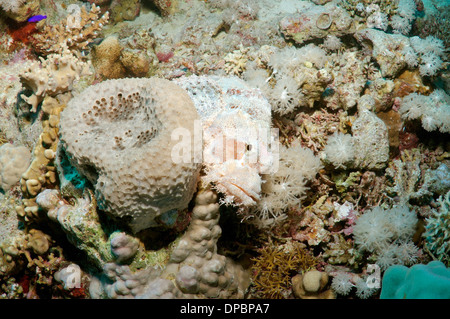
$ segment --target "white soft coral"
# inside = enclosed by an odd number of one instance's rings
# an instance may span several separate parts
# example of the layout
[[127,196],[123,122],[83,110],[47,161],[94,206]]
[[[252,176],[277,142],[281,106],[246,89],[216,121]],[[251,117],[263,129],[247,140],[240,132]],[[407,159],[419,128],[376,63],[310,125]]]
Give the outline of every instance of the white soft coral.
[[442,58],[444,58],[445,53],[445,49],[443,41],[433,36],[429,36],[423,40],[417,36],[409,38],[411,45],[415,51],[418,55],[419,61],[419,71],[422,76],[431,76],[436,75],[438,71],[442,68],[443,64]]
[[375,207],[363,213],[357,220],[353,228],[354,241],[358,249],[363,252],[368,252],[372,254],[371,258],[375,258],[378,265],[383,269],[388,267],[393,264],[410,264],[416,261],[418,257],[418,248],[412,243],[412,238],[416,230],[418,219],[414,211],[409,210],[407,206],[398,206],[391,209],[384,209],[380,207]]
[[262,194],[261,199],[256,208],[256,214],[262,219],[281,216],[289,207],[299,207],[302,199],[307,190],[306,182],[314,178],[321,167],[321,161],[310,149],[304,148],[299,145],[295,145],[288,148],[284,146],[280,146],[280,158],[277,172],[263,175]]
[[297,83],[292,77],[288,76],[284,76],[278,80],[271,92],[270,97],[271,104],[275,112],[281,115],[284,115],[292,112],[299,104],[299,102],[302,97],[303,96]]
[[428,131],[433,131],[438,129],[443,133],[450,132],[450,96],[446,94],[444,90],[437,89],[427,96],[416,93],[412,93],[403,98],[398,112],[401,114],[402,118],[411,120],[416,119],[420,119],[424,129]]
[[355,157],[355,153],[353,141],[353,137],[349,134],[344,134],[340,132],[336,132],[329,137],[326,145],[324,149],[325,159],[326,161],[331,163],[337,168],[345,168]]

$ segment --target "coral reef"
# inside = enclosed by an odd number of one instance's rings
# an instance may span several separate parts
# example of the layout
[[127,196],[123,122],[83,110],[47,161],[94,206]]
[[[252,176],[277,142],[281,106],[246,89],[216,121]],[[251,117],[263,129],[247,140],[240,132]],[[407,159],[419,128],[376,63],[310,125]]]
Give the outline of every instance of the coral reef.
[[26,0],[0,0],[0,6],[8,17],[18,22],[25,22],[30,17],[34,15],[39,13],[40,7],[40,0],[24,1]]
[[45,119],[42,123],[43,130],[34,148],[32,161],[27,169],[21,176],[20,184],[23,195],[23,205],[18,205],[16,208],[18,215],[27,221],[39,219],[38,207],[35,201],[36,197],[42,189],[55,187],[57,180],[57,173],[54,164],[55,153],[59,142],[58,133],[59,115],[62,110],[70,98],[70,93],[58,94],[55,98],[47,96],[42,103],[42,113],[45,114]]
[[333,56],[331,73],[333,77],[333,82],[326,88],[332,91],[332,94],[324,97],[327,103],[327,107],[334,109],[338,109],[342,108],[345,110],[352,108],[356,105],[363,90],[366,84],[366,80],[371,71],[369,67],[370,58],[361,56],[358,51],[349,51]]
[[141,8],[141,4],[140,0],[112,0],[110,6],[109,11],[106,12],[111,12],[111,18],[115,23],[120,22],[126,20],[133,20],[139,15]]
[[363,109],[359,112],[359,116],[352,122],[352,135],[336,132],[328,138],[327,144],[323,150],[322,160],[327,163],[331,163],[336,168],[348,167],[355,168],[367,168],[373,170],[383,168],[386,164],[389,158],[389,146],[388,131],[386,126],[382,120],[377,117],[374,113]]
[[273,174],[263,174],[262,196],[255,209],[255,216],[262,225],[271,223],[273,219],[282,218],[286,210],[291,207],[296,207],[300,206],[300,201],[305,195],[307,188],[306,184],[308,180],[313,179],[321,167],[321,163],[319,159],[315,157],[312,151],[299,145],[295,145],[288,148],[281,146],[279,152],[279,158],[278,169]]
[[123,47],[115,36],[110,36],[105,39],[97,46],[93,47],[92,53],[93,55],[93,65],[100,76],[105,79],[113,79],[127,77],[144,77],[149,73],[150,67],[150,63],[145,55]]
[[217,241],[222,231],[218,224],[219,216],[219,207],[216,194],[210,190],[200,190],[196,197],[196,205],[193,210],[191,222],[185,233],[173,243],[167,257],[158,264],[147,263],[145,267],[137,270],[130,265],[121,265],[117,263],[106,263],[103,267],[103,273],[101,277],[93,280],[90,289],[91,295],[95,298],[125,298],[129,297],[140,298],[193,298],[202,296],[210,298],[242,298],[249,283],[249,276],[243,267],[232,260],[217,253]]
[[206,189],[199,192],[195,200],[196,205],[193,209],[191,223],[175,247],[171,255],[167,266],[163,273],[163,277],[169,278],[175,276],[175,280],[178,288],[189,297],[189,294],[199,294],[209,298],[243,298],[245,292],[250,282],[249,274],[243,267],[231,259],[217,253],[217,241],[221,234],[221,229],[218,224],[219,220],[219,206],[217,202],[217,196],[213,191]]
[[213,298],[362,299],[426,297],[440,298],[445,295],[449,249],[448,216],[450,190],[449,98],[448,1],[393,0],[362,1],[342,0],[207,0],[172,1],[160,0],[30,0],[0,1],[0,298],[52,299],[57,298],[176,298],[209,299]]
[[383,270],[394,264],[412,265],[419,259],[419,250],[411,240],[416,230],[418,220],[415,212],[411,212],[406,206],[398,206],[388,210],[386,210],[380,207],[376,207],[363,213],[357,220],[353,228],[353,235],[355,239],[355,243],[360,251],[370,253],[372,257]]
[[443,90],[437,89],[427,96],[416,93],[409,94],[403,98],[400,105],[399,112],[403,119],[411,120],[420,119],[423,128],[428,131],[439,130],[444,133],[450,132],[450,96]]
[[354,146],[358,151],[355,155],[355,167],[365,168],[373,170],[379,169],[385,166],[389,158],[389,146],[388,131],[386,126],[382,120],[377,117],[374,113],[366,110],[361,110],[359,115],[352,124],[352,135],[354,142]]
[[296,43],[301,44],[309,40],[319,38],[324,38],[329,35],[340,36],[354,32],[355,28],[354,23],[350,15],[345,10],[333,3],[328,3],[322,6],[317,5],[310,8],[299,14],[283,18],[280,23],[281,32],[288,38],[292,38]]
[[90,75],[90,64],[79,60],[66,48],[61,54],[49,54],[46,59],[41,58],[39,62],[35,62],[30,65],[28,69],[21,74],[21,81],[24,87],[33,93],[29,96],[22,94],[21,98],[31,105],[31,112],[36,112],[39,105],[46,96],[53,97],[59,94],[72,91],[74,83],[78,81],[83,76]]

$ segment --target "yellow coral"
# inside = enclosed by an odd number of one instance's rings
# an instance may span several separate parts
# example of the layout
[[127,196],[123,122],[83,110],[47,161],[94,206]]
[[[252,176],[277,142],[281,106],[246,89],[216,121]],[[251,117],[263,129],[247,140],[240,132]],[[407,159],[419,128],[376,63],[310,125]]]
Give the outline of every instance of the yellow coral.
[[227,74],[233,74],[237,75],[241,73],[246,69],[246,65],[248,61],[248,59],[246,55],[249,50],[249,48],[245,48],[241,45],[239,49],[227,54],[225,57],[225,70]]
[[38,218],[38,207],[34,199],[43,188],[53,188],[57,180],[56,173],[56,169],[54,165],[54,161],[57,145],[59,140],[58,135],[59,114],[64,108],[67,102],[71,97],[70,93],[59,94],[56,98],[48,96],[43,100],[42,109],[47,118],[42,122],[43,130],[33,152],[34,157],[29,167],[22,176],[20,182],[23,195],[23,206],[16,206],[16,213],[26,221]]

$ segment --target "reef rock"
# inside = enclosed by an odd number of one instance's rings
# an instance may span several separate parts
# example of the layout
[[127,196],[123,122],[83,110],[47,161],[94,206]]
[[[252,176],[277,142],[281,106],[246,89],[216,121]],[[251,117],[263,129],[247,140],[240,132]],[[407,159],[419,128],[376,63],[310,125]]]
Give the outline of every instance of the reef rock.
[[22,173],[24,173],[28,167],[30,162],[31,156],[30,151],[24,146],[15,146],[8,143],[4,144],[0,147],[0,187],[5,191],[7,191],[15,184],[20,180]]
[[323,6],[318,5],[310,8],[300,13],[288,16],[284,18],[280,21],[280,27],[281,31],[285,37],[292,39],[299,44],[301,44],[309,40],[320,38],[325,38],[329,35],[340,36],[354,32],[355,28],[352,18],[344,9],[339,7],[332,3],[330,3]]

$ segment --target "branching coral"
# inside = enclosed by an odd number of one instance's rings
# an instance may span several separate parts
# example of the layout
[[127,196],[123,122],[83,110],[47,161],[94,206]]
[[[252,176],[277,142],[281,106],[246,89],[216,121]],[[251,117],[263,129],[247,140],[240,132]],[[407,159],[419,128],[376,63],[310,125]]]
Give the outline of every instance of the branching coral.
[[438,184],[435,185],[438,171],[434,172],[430,170],[426,170],[426,166],[422,165],[423,156],[418,149],[414,149],[402,152],[400,158],[392,161],[386,171],[386,176],[391,180],[386,189],[388,195],[395,197],[396,201],[401,204],[407,203],[411,200],[419,200],[431,196],[436,189],[440,188]]
[[433,215],[426,219],[426,230],[423,236],[425,239],[425,247],[439,260],[448,266],[450,265],[450,191],[440,197],[438,201],[440,205],[439,209],[434,211]]
[[244,48],[241,46],[239,50],[235,50],[231,53],[228,53],[225,57],[225,70],[228,74],[237,75],[241,73],[245,70],[248,59],[246,56],[247,51],[248,53],[248,48]]
[[100,8],[93,3],[91,10],[87,12],[86,7],[74,5],[71,7],[71,11],[67,18],[58,25],[52,26],[45,26],[42,31],[34,36],[34,48],[39,54],[46,55],[54,53],[62,54],[62,49],[67,47],[70,51],[75,52],[86,49],[89,43],[99,36],[99,32],[108,21],[109,17],[108,11],[100,18]]
[[26,89],[30,89],[33,93],[29,96],[22,94],[21,96],[26,102],[32,106],[31,112],[36,112],[39,105],[46,96],[53,97],[61,93],[65,93],[72,90],[74,85],[84,76],[90,75],[90,62],[84,62],[73,55],[68,49],[63,46],[57,46],[63,52],[48,55],[46,59],[40,58],[40,62],[33,62],[30,66],[21,76],[21,81]]
[[271,243],[259,250],[259,256],[252,259],[254,263],[252,267],[253,272],[252,277],[252,282],[255,295],[261,298],[280,299],[289,297],[290,293],[292,275],[298,272],[302,272],[307,271],[314,267],[317,263],[316,259],[303,249],[299,243],[293,242],[289,242],[283,245],[277,246]]

